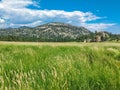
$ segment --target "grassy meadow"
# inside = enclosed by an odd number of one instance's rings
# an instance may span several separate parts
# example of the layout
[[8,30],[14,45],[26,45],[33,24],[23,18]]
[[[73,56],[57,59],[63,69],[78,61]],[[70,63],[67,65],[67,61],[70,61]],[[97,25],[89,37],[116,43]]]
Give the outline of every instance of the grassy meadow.
[[70,43],[33,43],[27,42],[29,43],[15,42],[0,42],[0,90],[120,90],[120,43],[74,43],[76,42]]

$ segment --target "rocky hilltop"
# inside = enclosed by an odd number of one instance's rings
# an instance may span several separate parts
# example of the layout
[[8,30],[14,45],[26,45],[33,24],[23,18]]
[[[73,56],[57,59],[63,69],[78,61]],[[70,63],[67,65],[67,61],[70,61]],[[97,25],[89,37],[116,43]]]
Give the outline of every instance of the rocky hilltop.
[[87,29],[83,27],[79,27],[68,24],[56,22],[51,22],[53,23],[49,23],[35,27],[32,28],[24,26],[22,27],[16,28],[0,29],[0,37],[2,41],[2,39],[5,40],[21,41],[73,41],[83,36],[92,34],[92,32]]

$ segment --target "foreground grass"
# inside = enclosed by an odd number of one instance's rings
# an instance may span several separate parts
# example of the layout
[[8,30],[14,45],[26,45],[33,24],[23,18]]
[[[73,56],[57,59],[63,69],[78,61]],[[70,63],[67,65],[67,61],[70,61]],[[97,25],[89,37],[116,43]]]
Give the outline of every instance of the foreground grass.
[[55,46],[33,45],[27,45],[5,44],[1,44],[0,47],[0,90],[120,90],[120,47],[119,45],[103,44],[97,44],[97,46],[94,42],[94,44],[88,45],[80,45],[76,46],[72,45],[68,46],[59,46],[61,45]]

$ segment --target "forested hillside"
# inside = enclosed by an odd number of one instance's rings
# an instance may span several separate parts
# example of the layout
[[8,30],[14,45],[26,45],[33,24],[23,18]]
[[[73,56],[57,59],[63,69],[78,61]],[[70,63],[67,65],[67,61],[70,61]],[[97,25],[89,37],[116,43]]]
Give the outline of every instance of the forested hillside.
[[63,42],[74,41],[78,41],[82,42],[86,40],[87,41],[91,42],[98,41],[105,41],[110,40],[108,41],[114,40],[118,40],[119,42],[120,38],[120,35],[114,35],[110,33],[106,32],[96,32],[94,33],[87,29],[83,27],[71,26],[73,25],[63,23],[55,22],[51,23],[46,24],[31,28],[30,27],[22,26],[24,27],[14,28],[0,29],[0,40],[3,41],[30,41],[47,42],[45,41],[50,42]]

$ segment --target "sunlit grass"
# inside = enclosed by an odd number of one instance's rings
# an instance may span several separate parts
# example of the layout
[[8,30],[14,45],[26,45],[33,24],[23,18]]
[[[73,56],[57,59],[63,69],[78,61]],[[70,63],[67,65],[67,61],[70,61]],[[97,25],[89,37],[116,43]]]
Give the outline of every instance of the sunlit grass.
[[120,48],[119,44],[111,43],[93,43],[89,44],[75,43],[56,43],[59,44],[53,43],[41,44],[30,45],[32,44],[25,45],[25,42],[21,45],[15,43],[10,44],[6,44],[4,43],[0,45],[0,90],[119,90],[120,88]]

